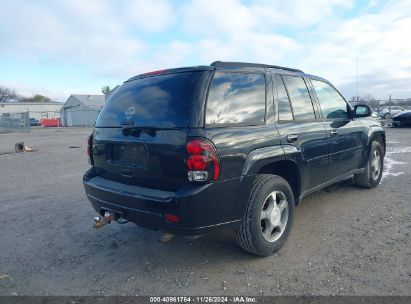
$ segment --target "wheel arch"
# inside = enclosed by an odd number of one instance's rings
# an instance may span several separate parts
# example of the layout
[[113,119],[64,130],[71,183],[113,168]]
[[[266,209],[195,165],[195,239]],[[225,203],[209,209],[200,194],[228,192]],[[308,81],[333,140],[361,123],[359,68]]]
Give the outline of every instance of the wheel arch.
[[385,132],[375,132],[373,134],[371,142],[373,141],[377,141],[382,145],[384,154],[385,156],[386,150],[386,139]]
[[368,128],[368,132],[366,133],[367,137],[367,142],[365,148],[364,146],[363,158],[361,162],[360,168],[364,168],[367,164],[370,154],[373,140],[374,141],[376,141],[380,143],[383,148],[383,153],[385,157],[386,147],[386,136],[385,131],[382,127],[378,126],[372,126]]
[[379,142],[383,148],[384,155],[385,155],[386,147],[386,135],[384,129],[383,129],[380,127],[371,127],[369,130],[367,147],[368,155],[371,149],[372,142],[375,141]]
[[298,205],[301,192],[301,178],[300,171],[298,165],[294,161],[290,160],[281,160],[279,161],[273,162],[265,165],[260,168],[257,174],[270,174],[279,176],[286,180],[290,186],[292,190],[294,197],[295,204]]
[[295,202],[296,206],[299,203],[301,191],[301,178],[300,169],[297,163],[294,159],[286,158],[284,149],[280,146],[272,146],[270,147],[266,147],[254,150],[248,155],[242,174],[244,176],[251,175],[266,174],[277,175],[285,179],[289,184],[293,192]]

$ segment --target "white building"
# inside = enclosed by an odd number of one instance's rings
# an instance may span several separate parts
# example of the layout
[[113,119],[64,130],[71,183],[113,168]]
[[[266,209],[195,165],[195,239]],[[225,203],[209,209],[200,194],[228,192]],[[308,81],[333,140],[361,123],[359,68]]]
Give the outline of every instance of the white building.
[[61,109],[61,119],[63,126],[67,126],[69,127],[73,126],[82,127],[92,127],[95,123],[97,117],[105,103],[105,95],[71,95],[65,103]]
[[60,111],[64,103],[56,102],[0,102],[0,114],[5,113],[20,113],[29,112],[29,117],[38,119],[45,118],[60,118]]

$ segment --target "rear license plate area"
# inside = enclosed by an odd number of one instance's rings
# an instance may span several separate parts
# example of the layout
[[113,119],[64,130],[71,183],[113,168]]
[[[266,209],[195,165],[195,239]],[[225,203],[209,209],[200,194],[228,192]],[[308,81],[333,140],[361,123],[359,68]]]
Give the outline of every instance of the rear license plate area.
[[117,144],[113,145],[112,149],[111,158],[111,162],[114,164],[126,165],[129,166],[142,167],[146,168],[148,164],[148,160],[146,148],[144,144],[139,143],[137,144]]

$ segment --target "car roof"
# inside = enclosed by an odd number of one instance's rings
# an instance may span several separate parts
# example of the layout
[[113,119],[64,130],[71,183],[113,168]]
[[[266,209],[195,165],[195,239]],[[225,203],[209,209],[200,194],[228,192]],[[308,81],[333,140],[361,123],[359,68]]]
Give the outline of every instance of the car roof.
[[314,75],[310,74],[303,74],[307,77],[311,79],[320,81],[325,82],[333,86],[328,80],[319,76]]
[[281,71],[296,73],[302,76],[304,76],[331,84],[328,80],[318,76],[304,73],[303,71],[298,69],[287,67],[275,65],[262,64],[258,63],[238,62],[219,61],[215,61],[209,65],[211,66],[196,66],[176,68],[166,69],[154,71],[137,75],[125,81],[126,82],[132,81],[138,79],[155,76],[176,73],[188,72],[193,71],[209,71],[217,69],[225,68],[234,69],[273,69]]
[[216,61],[210,64],[210,66],[217,68],[218,67],[225,67],[252,68],[265,68],[263,69],[269,68],[285,70],[294,72],[298,72],[302,73],[304,72],[298,69],[280,66],[274,65],[270,65],[257,63],[237,62],[232,62]]
[[132,77],[125,81],[126,82],[132,81],[138,79],[155,76],[162,75],[178,73],[194,71],[200,71],[213,70],[213,67],[209,66],[193,66],[191,67],[187,67],[175,68],[159,70],[149,72],[137,75]]

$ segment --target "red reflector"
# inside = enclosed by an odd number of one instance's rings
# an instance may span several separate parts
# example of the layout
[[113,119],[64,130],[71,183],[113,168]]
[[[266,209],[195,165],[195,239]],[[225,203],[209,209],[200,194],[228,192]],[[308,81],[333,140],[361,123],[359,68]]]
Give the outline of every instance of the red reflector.
[[180,222],[180,217],[179,217],[176,215],[169,214],[165,214],[164,217],[165,220],[170,222],[174,222],[175,223]]

